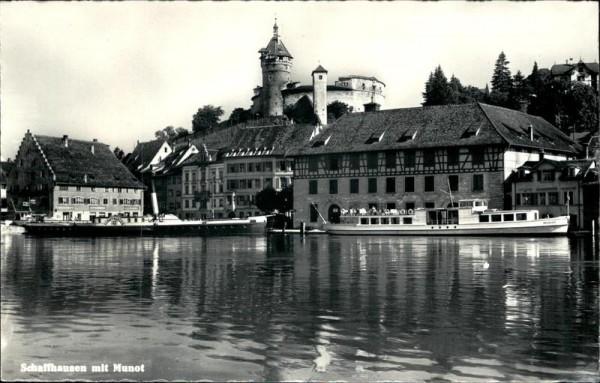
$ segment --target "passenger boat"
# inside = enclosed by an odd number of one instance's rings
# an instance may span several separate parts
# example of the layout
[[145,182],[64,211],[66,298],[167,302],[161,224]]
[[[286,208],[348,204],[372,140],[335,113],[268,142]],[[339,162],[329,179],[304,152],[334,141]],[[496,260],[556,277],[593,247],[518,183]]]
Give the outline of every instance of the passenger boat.
[[322,228],[330,234],[349,235],[365,234],[378,235],[496,235],[504,236],[521,235],[566,235],[569,224],[569,216],[546,218],[540,218],[538,210],[504,210],[488,209],[487,201],[480,199],[460,200],[458,206],[445,208],[408,210],[408,212],[392,210],[385,212],[377,212],[369,213],[365,211],[359,212],[345,212],[340,218],[340,223],[325,223]]
[[152,236],[175,235],[190,235],[205,236],[256,233],[264,233],[267,222],[267,216],[213,220],[181,220],[173,215],[167,214],[155,217],[128,217],[114,216],[100,219],[95,222],[69,221],[52,221],[28,222],[23,225],[26,234],[50,236]]

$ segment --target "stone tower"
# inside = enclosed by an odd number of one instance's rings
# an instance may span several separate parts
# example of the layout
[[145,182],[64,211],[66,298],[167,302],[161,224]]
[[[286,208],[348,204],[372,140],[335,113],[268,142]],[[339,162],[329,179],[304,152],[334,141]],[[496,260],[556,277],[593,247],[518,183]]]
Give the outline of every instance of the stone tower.
[[313,86],[313,106],[315,115],[319,118],[319,122],[323,125],[327,125],[327,71],[320,65],[312,72]]
[[263,116],[277,116],[283,114],[284,101],[281,91],[290,81],[290,75],[293,58],[284,45],[279,36],[277,23],[276,20],[273,29],[273,36],[266,48],[259,49],[263,80],[263,84],[261,92],[261,109]]

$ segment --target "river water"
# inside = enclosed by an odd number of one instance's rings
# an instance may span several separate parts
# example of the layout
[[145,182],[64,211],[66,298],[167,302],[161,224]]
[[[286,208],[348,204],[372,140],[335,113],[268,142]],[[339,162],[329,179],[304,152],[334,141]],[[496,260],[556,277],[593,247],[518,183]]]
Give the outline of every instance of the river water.
[[[445,380],[475,381],[598,380],[599,294],[599,271],[597,244],[588,239],[549,238],[447,238],[299,236],[246,236],[211,238],[35,238],[18,234],[2,234],[1,250],[2,379],[79,380],[245,380],[278,381],[286,380],[407,381]],[[44,364],[72,368],[83,366],[87,371],[72,372],[44,371]]]

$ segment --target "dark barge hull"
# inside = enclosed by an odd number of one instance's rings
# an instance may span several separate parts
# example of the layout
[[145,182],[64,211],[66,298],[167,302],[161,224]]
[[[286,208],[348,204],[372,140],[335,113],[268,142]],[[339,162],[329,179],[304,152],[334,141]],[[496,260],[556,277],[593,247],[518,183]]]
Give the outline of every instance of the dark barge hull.
[[241,221],[221,222],[206,222],[194,224],[179,224],[169,225],[151,224],[129,225],[115,225],[79,224],[75,223],[69,224],[52,224],[36,223],[24,224],[25,234],[40,236],[82,236],[86,237],[99,236],[210,236],[246,234],[265,234],[266,222],[260,222],[240,220]]

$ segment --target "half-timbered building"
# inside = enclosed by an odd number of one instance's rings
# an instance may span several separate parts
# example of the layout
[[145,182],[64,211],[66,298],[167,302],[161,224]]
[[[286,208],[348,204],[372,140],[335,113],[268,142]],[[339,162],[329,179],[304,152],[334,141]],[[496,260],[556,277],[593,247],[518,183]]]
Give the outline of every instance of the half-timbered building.
[[48,219],[62,220],[97,221],[116,215],[124,217],[137,217],[143,214],[143,192],[145,187],[117,158],[107,145],[94,140],[88,141],[71,139],[67,136],[57,137],[34,135],[28,130],[20,145],[14,166],[9,175],[10,197],[17,208],[27,207],[34,213],[43,215]]
[[546,158],[560,160],[573,159],[579,147],[576,143],[542,118],[503,108],[482,104],[468,104],[399,109],[364,113],[347,114],[326,127],[307,144],[288,154],[295,159],[294,196],[295,224],[302,222],[316,224],[325,220],[336,221],[342,209],[359,208],[383,210],[387,209],[408,210],[419,208],[445,207],[463,198],[483,198],[488,200],[491,208],[511,207],[510,186],[505,182],[513,170],[527,161],[538,160],[540,150],[544,150]]

